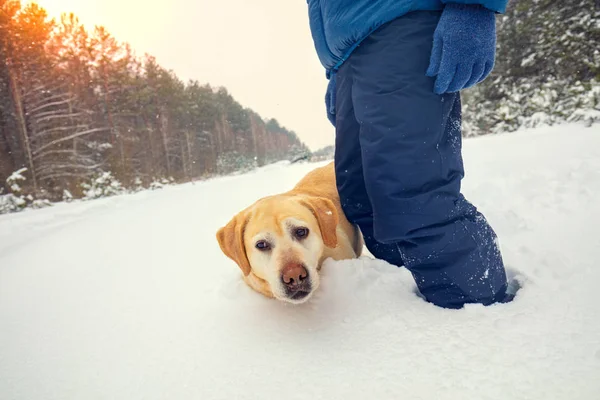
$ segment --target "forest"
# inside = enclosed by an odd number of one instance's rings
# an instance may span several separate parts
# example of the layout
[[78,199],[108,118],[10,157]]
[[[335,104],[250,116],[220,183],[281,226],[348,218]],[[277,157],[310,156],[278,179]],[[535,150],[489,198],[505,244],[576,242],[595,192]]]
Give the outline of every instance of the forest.
[[463,132],[466,137],[507,132],[544,125],[554,125],[567,122],[580,122],[589,125],[600,121],[600,0],[575,0],[563,1],[541,0],[510,0],[505,14],[497,16],[497,50],[495,68],[485,81],[463,93]]
[[[0,0],[0,213],[76,198],[93,198],[172,183],[186,182],[250,169],[280,160],[312,159],[320,160],[332,158],[334,148],[328,147],[311,154],[295,133],[282,126],[274,119],[265,120],[251,109],[242,107],[226,89],[195,81],[183,82],[173,72],[162,68],[150,54],[139,58],[127,43],[121,43],[101,26],[88,31],[74,15],[64,15],[58,20],[50,19],[44,10],[35,4],[24,5],[16,0]],[[600,3],[596,0],[578,0],[559,2],[548,0],[511,0],[506,13],[497,17],[497,51],[495,68],[485,81],[463,92],[463,136],[474,136],[510,132],[525,128],[569,122],[582,122],[588,125],[600,122]]]
[[190,181],[264,165],[282,159],[291,159],[310,152],[294,132],[282,126],[274,119],[265,120],[251,109],[242,107],[223,87],[215,87],[195,81],[183,82],[172,72],[162,68],[152,56],[137,57],[129,45],[120,42],[101,26],[88,32],[75,15],[64,14],[58,21],[48,17],[46,11],[34,3],[25,5],[16,0],[0,0],[0,193],[13,194],[13,206],[18,208],[39,200],[56,200],[106,195],[115,190],[154,187],[161,183]]

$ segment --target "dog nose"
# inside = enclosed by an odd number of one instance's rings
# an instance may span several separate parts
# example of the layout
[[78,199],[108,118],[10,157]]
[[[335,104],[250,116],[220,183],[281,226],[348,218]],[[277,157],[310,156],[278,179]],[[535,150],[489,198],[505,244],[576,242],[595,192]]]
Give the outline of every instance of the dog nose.
[[308,276],[308,272],[304,266],[300,264],[295,263],[287,266],[283,269],[281,277],[284,284],[289,287],[294,287],[300,285]]

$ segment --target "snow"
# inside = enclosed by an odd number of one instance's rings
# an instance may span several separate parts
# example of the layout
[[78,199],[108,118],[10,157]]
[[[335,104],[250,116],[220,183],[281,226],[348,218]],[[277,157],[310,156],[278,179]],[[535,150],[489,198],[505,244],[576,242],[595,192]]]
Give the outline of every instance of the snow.
[[1,400],[104,399],[426,399],[563,399],[594,400],[600,398],[600,304],[598,300],[600,245],[600,128],[573,124],[465,140],[466,177],[463,192],[482,210],[499,235],[505,259],[512,273],[522,276],[523,286],[513,303],[486,307],[472,305],[457,311],[437,309],[414,294],[415,285],[407,271],[370,258],[325,264],[320,291],[306,305],[294,306],[263,298],[243,285],[238,268],[220,252],[214,232],[235,213],[259,197],[291,188],[315,164],[277,164],[243,175],[84,202],[64,203],[45,209],[0,216],[0,396]]
[[14,171],[6,180],[7,183],[10,187],[12,192],[16,193],[20,192],[21,188],[18,183],[20,181],[25,181],[26,179],[23,175],[27,170],[27,168],[22,168],[17,171]]
[[27,168],[22,168],[18,170],[13,172],[7,179],[7,182],[9,182],[21,180],[25,180],[25,179],[22,174],[26,172],[27,170]]

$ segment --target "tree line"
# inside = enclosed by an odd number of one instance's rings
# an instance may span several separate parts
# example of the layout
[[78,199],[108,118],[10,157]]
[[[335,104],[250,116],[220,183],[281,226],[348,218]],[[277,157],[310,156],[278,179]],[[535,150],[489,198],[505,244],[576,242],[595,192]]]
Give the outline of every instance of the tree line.
[[533,127],[543,124],[550,125],[572,121],[582,121],[588,124],[600,122],[600,0],[574,0],[564,1],[542,0],[510,0],[506,14],[497,18],[498,32],[496,63],[492,74],[484,82],[464,92],[465,107],[464,112],[464,130],[468,136],[511,131],[526,127]]
[[216,88],[194,81],[183,83],[173,72],[162,68],[152,56],[137,57],[128,44],[119,42],[101,26],[89,32],[73,14],[63,16],[58,20],[50,19],[44,9],[35,4],[23,5],[17,0],[0,0],[0,193],[12,191],[7,179],[17,170],[26,179],[18,189],[35,197],[57,200],[66,192],[75,197],[82,196],[85,184],[107,171],[124,186],[142,185],[148,187],[154,180],[167,179],[182,182],[256,166],[295,156],[308,150],[295,133],[283,127],[275,119],[265,120],[251,109],[242,107],[224,88]]
[[[102,27],[87,31],[74,15],[64,15],[57,21],[49,18],[44,10],[35,4],[24,6],[17,0],[0,0],[0,196],[19,190],[22,203],[34,198],[57,200],[64,197],[65,192],[74,197],[85,195],[95,180],[139,188],[167,181],[182,182],[259,166],[285,158],[296,159],[309,151],[295,133],[284,128],[274,119],[266,120],[250,109],[242,107],[226,90],[194,81],[183,83],[172,71],[164,70],[152,56],[137,57],[127,43],[120,43]],[[464,92],[463,133],[468,136],[512,131],[525,127],[574,121],[600,122],[600,3],[596,0],[578,0],[559,2],[548,0],[511,0],[506,14],[498,17],[498,43],[495,69],[484,82]],[[326,148],[314,155],[317,159],[330,158],[333,148]]]

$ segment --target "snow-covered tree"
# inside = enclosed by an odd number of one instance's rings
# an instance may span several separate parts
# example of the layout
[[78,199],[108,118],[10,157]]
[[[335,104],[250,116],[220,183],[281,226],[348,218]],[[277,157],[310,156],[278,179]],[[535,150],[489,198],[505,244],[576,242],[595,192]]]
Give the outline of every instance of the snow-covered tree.
[[600,120],[600,4],[594,0],[580,0],[560,2],[545,0],[514,0],[509,3],[507,14],[498,18],[498,51],[494,71],[488,79],[474,88],[465,92],[464,130],[467,135],[477,135],[507,131],[544,124],[550,125],[561,122],[582,120],[589,124]]
[[43,208],[51,205],[48,199],[39,199],[35,198],[30,194],[24,194],[23,191],[22,186],[27,180],[25,176],[27,169],[23,168],[13,172],[6,180],[6,187],[8,187],[8,193],[4,193],[4,189],[0,187],[0,214],[12,212],[20,211],[28,207],[33,208]]
[[5,194],[11,192],[5,181],[14,171],[25,167],[27,180],[22,183],[22,192],[33,199],[49,197],[56,201],[113,194],[96,180],[107,173],[124,188],[137,190],[172,182],[184,182],[220,173],[230,173],[297,156],[306,149],[295,133],[282,126],[274,119],[265,120],[253,111],[240,105],[225,88],[215,88],[192,81],[186,84],[171,71],[165,70],[150,54],[139,59],[126,43],[121,43],[102,27],[87,31],[74,14],[64,15],[57,20],[50,19],[42,8],[34,3],[24,5],[18,0],[0,0],[0,186]]
[[92,178],[90,182],[82,183],[81,185],[83,189],[84,198],[88,200],[103,197],[107,197],[126,193],[126,190],[121,183],[113,176],[111,172],[103,172]]

